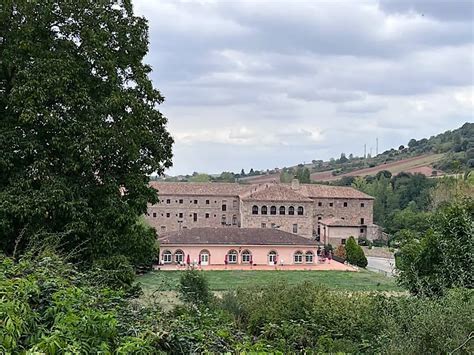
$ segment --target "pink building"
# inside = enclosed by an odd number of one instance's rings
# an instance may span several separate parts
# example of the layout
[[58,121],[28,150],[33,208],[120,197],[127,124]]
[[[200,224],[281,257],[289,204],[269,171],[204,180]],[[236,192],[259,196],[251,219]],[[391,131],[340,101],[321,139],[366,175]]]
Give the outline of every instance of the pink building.
[[207,228],[184,229],[180,231],[168,233],[159,238],[160,246],[160,264],[164,265],[171,264],[190,264],[199,265],[203,267],[213,265],[275,265],[282,266],[287,265],[298,266],[302,269],[317,263],[317,253],[319,242],[294,234],[275,229],[249,228]]

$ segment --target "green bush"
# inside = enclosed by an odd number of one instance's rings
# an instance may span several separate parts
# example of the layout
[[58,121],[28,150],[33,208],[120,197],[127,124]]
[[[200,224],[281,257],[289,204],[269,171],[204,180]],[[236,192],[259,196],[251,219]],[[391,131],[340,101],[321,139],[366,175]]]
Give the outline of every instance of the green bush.
[[350,264],[358,266],[364,268],[366,267],[368,263],[362,248],[358,245],[353,236],[352,236],[347,240],[345,248],[347,256],[347,260]]
[[90,272],[91,281],[103,287],[109,287],[115,289],[130,290],[132,287],[135,280],[135,272],[127,257],[120,255],[116,255],[110,257],[98,259],[94,263]]
[[183,272],[180,278],[178,289],[181,299],[185,302],[190,303],[196,305],[208,305],[212,298],[212,295],[209,289],[208,282],[204,275],[204,273],[193,268],[190,268]]

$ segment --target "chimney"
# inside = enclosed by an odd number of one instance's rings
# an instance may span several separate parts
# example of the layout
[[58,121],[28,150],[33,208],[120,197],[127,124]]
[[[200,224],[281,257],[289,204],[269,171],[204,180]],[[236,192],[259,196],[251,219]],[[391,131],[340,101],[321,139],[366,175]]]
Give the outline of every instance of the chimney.
[[291,188],[294,190],[298,190],[299,188],[299,180],[295,178],[294,178],[291,183]]

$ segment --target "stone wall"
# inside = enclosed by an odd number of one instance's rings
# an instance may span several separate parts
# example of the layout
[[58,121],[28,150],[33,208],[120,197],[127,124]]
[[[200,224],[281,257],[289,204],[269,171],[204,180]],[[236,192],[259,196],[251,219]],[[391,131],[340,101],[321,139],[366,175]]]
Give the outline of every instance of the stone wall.
[[[241,209],[242,227],[249,228],[269,228],[276,227],[280,230],[309,238],[312,238],[313,234],[312,209],[313,207],[311,202],[297,202],[293,203],[289,202],[274,202],[268,201],[262,202],[258,201],[243,201],[241,204]],[[294,207],[295,210],[294,215],[289,215],[288,212],[290,206]],[[258,214],[252,214],[252,206],[258,206]],[[277,210],[275,215],[271,215],[271,206],[275,206]],[[299,206],[303,207],[303,215],[298,215],[297,211]],[[261,213],[262,207],[267,206],[267,214],[265,215]],[[281,216],[280,211],[281,206],[285,207],[285,214]]]
[[[160,203],[148,207],[147,221],[160,233],[179,230],[180,226],[184,228],[209,227],[240,227],[240,221],[239,200],[238,196],[210,196],[160,195]],[[223,207],[225,204],[225,212]]]
[[[373,200],[367,199],[341,199],[339,198],[329,199],[318,198],[314,199],[313,216],[314,226],[317,228],[318,220],[330,217],[342,219],[354,224],[360,224],[367,225],[373,223]],[[364,223],[360,223],[362,218]]]

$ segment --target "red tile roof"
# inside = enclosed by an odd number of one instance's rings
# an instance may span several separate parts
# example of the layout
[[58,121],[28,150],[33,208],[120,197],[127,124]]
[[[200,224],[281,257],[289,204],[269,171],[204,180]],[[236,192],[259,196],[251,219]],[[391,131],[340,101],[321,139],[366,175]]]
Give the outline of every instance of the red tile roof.
[[249,190],[250,185],[239,184],[235,183],[216,183],[208,182],[204,183],[186,182],[158,182],[154,181],[149,184],[158,190],[159,194],[168,195],[190,195],[211,196],[216,195],[233,196],[237,196],[242,193]]
[[351,187],[341,186],[334,186],[314,184],[301,184],[298,192],[308,197],[315,198],[336,198],[359,199],[373,199],[373,197],[369,195],[355,189]]
[[255,201],[283,201],[306,202],[312,202],[312,200],[308,198],[294,190],[288,185],[280,184],[265,184],[265,185],[258,187],[253,188],[251,191],[241,195],[242,200]]
[[203,244],[208,245],[291,245],[301,246],[306,245],[311,245],[315,246],[319,244],[315,240],[311,240],[301,236],[275,229],[257,228],[215,228],[210,227],[206,228],[200,228],[184,229],[179,232],[172,232],[166,233],[158,239],[161,245],[165,245],[169,244],[176,245],[182,244],[191,245],[199,245]]
[[243,199],[251,200],[288,201],[309,201],[309,198],[334,198],[357,199],[374,199],[372,197],[351,187],[332,186],[313,184],[300,184],[297,189],[293,189],[290,184],[276,183],[268,183],[256,185],[250,185],[234,183],[213,183],[209,182],[205,183],[179,182],[158,182],[154,181],[149,184],[160,192],[158,194],[167,195],[185,195],[208,196],[239,196]]

